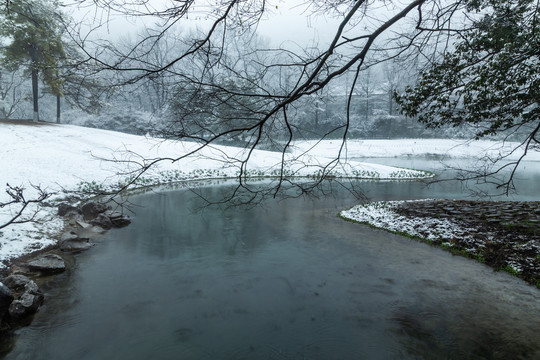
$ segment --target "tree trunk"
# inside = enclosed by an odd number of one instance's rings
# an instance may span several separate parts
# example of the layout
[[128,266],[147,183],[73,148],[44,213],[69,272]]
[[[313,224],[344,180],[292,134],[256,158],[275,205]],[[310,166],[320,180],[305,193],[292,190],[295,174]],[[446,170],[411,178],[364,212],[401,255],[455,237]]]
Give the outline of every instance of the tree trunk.
[[365,94],[366,95],[365,104],[366,109],[365,110],[365,121],[367,124],[369,113],[369,99],[371,91],[370,84],[370,71],[368,70],[366,74]]
[[39,119],[38,95],[38,78],[37,61],[36,57],[35,48],[32,46],[31,51],[32,70],[31,73],[32,82],[33,104],[33,121],[38,123]]
[[60,95],[57,95],[56,103],[57,105],[57,119],[56,121],[59,125],[60,121],[61,115],[61,110],[60,105],[61,103],[60,99]]
[[388,112],[390,116],[394,115],[394,111],[393,96],[393,90],[391,87],[388,94]]
[[38,73],[37,69],[32,69],[32,83],[33,103],[33,119],[34,123],[39,121],[39,117],[38,96]]

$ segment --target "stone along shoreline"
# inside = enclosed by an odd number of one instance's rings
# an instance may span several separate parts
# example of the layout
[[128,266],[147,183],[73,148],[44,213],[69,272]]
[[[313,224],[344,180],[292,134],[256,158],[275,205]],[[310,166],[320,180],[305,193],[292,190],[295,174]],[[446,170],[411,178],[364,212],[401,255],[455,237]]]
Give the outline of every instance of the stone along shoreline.
[[[107,205],[90,201],[79,207],[64,203],[58,204],[58,213],[65,221],[65,229],[57,245],[49,248],[44,251],[22,257],[13,261],[8,272],[5,277],[0,277],[0,337],[11,334],[13,330],[30,323],[32,317],[43,303],[46,296],[39,286],[43,279],[49,280],[52,276],[62,273],[68,269],[69,265],[66,258],[91,248],[94,244],[94,240],[110,229],[123,227],[129,225],[131,221],[128,216],[113,210]],[[0,358],[2,355],[2,350],[0,345]]]

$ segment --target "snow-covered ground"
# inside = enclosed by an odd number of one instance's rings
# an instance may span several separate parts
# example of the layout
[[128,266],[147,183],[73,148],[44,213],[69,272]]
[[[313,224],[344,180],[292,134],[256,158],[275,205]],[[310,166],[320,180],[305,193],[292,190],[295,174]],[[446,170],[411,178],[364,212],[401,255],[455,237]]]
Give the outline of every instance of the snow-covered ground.
[[[238,175],[241,162],[246,159],[247,152],[239,148],[220,146],[206,147],[195,154],[179,160],[179,156],[192,152],[198,145],[190,142],[168,141],[102,130],[66,125],[28,125],[0,123],[0,185],[23,186],[28,200],[37,194],[32,185],[38,186],[47,191],[56,193],[50,200],[59,200],[70,192],[85,189],[106,189],[127,183],[141,166],[157,158],[169,159],[152,166],[134,185],[150,185],[182,180],[212,178],[233,178]],[[460,146],[463,142],[447,140],[367,140],[348,142],[343,158],[378,157],[390,157],[406,155],[439,154],[462,157],[475,156],[486,151],[498,154],[500,144],[484,141],[465,144]],[[55,215],[56,207],[46,207],[40,211],[37,222],[11,225],[0,230],[0,263],[56,243],[55,239],[64,224]],[[285,168],[287,176],[317,176],[325,165],[329,164],[339,151],[340,141],[325,140],[321,142],[296,142],[285,156]],[[408,179],[430,176],[424,172],[354,161],[343,160],[331,167],[331,175],[372,179]],[[281,153],[257,150],[251,153],[247,169],[247,176],[276,176],[281,168]],[[0,208],[0,226],[10,219],[18,208],[17,204]],[[0,195],[0,204],[11,200],[3,191]],[[540,153],[534,153],[527,159],[540,161]],[[35,209],[29,208],[27,214]]]
[[[439,200],[429,199],[422,199],[418,200],[373,202],[354,206],[350,209],[341,211],[340,216],[345,219],[370,225],[377,228],[426,240],[431,243],[440,245],[445,248],[463,251],[469,255],[482,257],[492,253],[498,245],[505,250],[495,254],[497,266],[503,262],[514,271],[521,273],[526,267],[525,272],[532,275],[537,268],[535,254],[539,254],[540,248],[537,237],[528,232],[520,232],[515,230],[509,234],[492,225],[488,230],[483,221],[470,221],[464,221],[462,216],[442,216],[431,207],[427,211],[404,215],[400,211],[400,206],[416,208],[421,208],[423,204],[435,203]],[[506,215],[499,217],[508,223],[504,226],[515,226],[524,220],[517,217],[518,220],[506,216],[518,211],[518,207],[512,207],[512,211],[507,211]],[[480,202],[472,212],[485,214],[488,210]],[[443,210],[451,200],[447,200],[439,210]],[[491,203],[488,208],[501,208]],[[532,217],[534,217],[534,210],[530,210]]]
[[[366,204],[354,206],[353,208],[339,212],[341,217],[361,223],[365,223],[378,228],[382,228],[392,232],[403,233],[416,237],[424,238],[431,241],[438,239],[449,239],[457,237],[470,237],[468,229],[464,229],[454,222],[446,218],[431,218],[426,222],[426,218],[414,217],[408,217],[400,215],[394,211],[394,207],[404,202],[402,201],[390,201],[386,202],[374,202]],[[413,200],[414,201],[427,201],[431,199]],[[453,244],[448,243],[449,247]]]

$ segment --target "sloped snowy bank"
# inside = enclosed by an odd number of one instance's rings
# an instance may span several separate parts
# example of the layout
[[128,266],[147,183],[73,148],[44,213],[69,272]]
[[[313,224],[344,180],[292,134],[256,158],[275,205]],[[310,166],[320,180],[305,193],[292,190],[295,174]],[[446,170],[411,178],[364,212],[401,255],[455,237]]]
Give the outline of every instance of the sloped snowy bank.
[[[245,149],[225,146],[207,146],[194,154],[177,161],[179,156],[191,153],[201,145],[191,142],[173,141],[68,125],[20,123],[0,123],[1,165],[0,184],[23,187],[26,199],[36,198],[38,192],[32,187],[37,185],[54,196],[47,201],[51,206],[41,208],[35,222],[11,225],[0,230],[0,264],[5,264],[7,260],[56,244],[57,235],[64,223],[56,215],[54,203],[71,192],[81,190],[109,190],[130,182],[140,168],[158,158],[168,159],[154,165],[135,182],[132,187],[157,185],[169,182],[218,178],[235,178],[239,174],[242,161],[246,160],[248,153]],[[329,151],[314,153],[302,151],[291,151],[286,154],[284,172],[288,177],[318,177],[325,166],[330,165],[326,172],[332,176],[368,179],[414,179],[432,176],[429,172],[411,170],[354,161],[331,163],[335,154],[329,141]],[[281,170],[282,153],[258,150],[251,153],[245,175],[259,177],[279,175]],[[14,216],[19,208],[17,204],[0,208],[0,225],[5,223]],[[0,194],[0,204],[11,200],[7,193]],[[24,212],[28,215],[38,209],[30,205]]]
[[[48,201],[49,207],[42,207],[35,222],[11,225],[0,230],[0,267],[5,265],[9,260],[57,243],[57,233],[63,228],[63,221],[56,216],[56,202],[74,191],[87,190],[110,190],[130,182],[140,168],[159,158],[167,159],[157,163],[136,180],[131,187],[156,185],[173,182],[219,178],[237,178],[241,165],[248,155],[245,149],[227,146],[208,146],[185,158],[177,160],[179,156],[189,154],[198,148],[198,144],[191,142],[173,141],[68,125],[20,123],[0,123],[1,164],[0,185],[23,186],[27,200],[38,195],[33,185],[55,194]],[[503,152],[519,145],[507,142],[503,148],[500,143],[487,141],[472,142],[432,139],[411,139],[407,140],[353,140],[347,142],[339,162],[331,162],[340,152],[341,141],[334,140],[295,142],[285,155],[284,175],[291,177],[318,177],[325,166],[330,165],[326,173],[336,177],[348,177],[361,179],[394,180],[418,179],[433,176],[428,172],[405,169],[356,161],[363,157],[388,157],[418,155],[436,155],[458,157],[472,157],[481,154],[497,157]],[[249,154],[249,162],[243,174],[248,177],[268,177],[280,175],[282,153],[257,150]],[[18,209],[17,204],[0,208],[0,225],[12,218]],[[540,160],[540,152],[530,152],[527,160]],[[4,191],[0,195],[0,203],[8,201],[10,197]],[[37,208],[29,206],[25,214],[30,214]],[[451,228],[449,224],[440,224],[441,228]]]

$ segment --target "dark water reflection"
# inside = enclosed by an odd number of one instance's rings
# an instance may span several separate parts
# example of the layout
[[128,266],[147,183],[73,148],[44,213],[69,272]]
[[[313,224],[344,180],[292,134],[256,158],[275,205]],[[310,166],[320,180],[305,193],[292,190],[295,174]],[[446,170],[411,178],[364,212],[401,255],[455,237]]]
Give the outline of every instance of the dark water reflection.
[[[486,266],[402,237],[341,220],[335,214],[355,203],[347,193],[338,193],[335,197],[270,201],[259,207],[223,209],[212,207],[194,213],[202,201],[189,191],[159,193],[139,195],[132,201],[141,205],[131,226],[108,234],[94,249],[77,257],[77,270],[59,277],[47,290],[47,304],[38,314],[30,327],[20,330],[15,347],[7,359],[536,359],[540,358],[540,303],[538,290],[504,273],[495,273]],[[449,193],[464,196],[458,189],[427,189],[419,183],[374,183],[363,184],[368,194],[375,199],[431,197]],[[220,188],[207,188],[207,194],[219,192]]]

